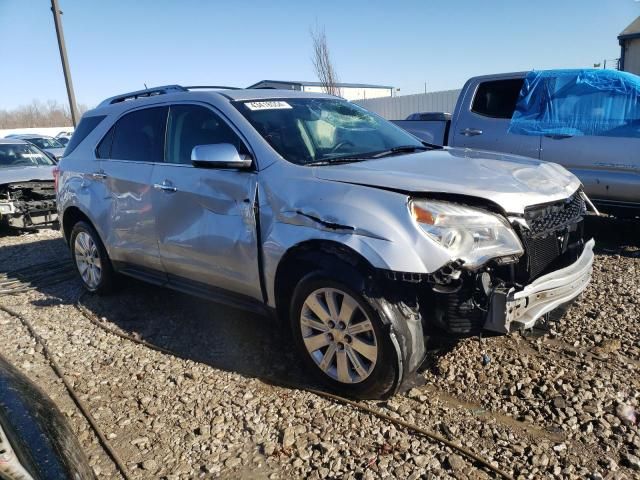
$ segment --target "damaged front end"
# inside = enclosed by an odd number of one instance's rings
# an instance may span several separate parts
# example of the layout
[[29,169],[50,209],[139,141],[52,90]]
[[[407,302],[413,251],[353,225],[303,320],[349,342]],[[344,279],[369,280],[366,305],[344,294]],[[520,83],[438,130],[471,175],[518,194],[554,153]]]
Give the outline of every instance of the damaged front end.
[[[539,319],[560,313],[585,289],[591,278],[594,240],[585,243],[583,236],[583,216],[586,210],[583,194],[579,191],[568,199],[548,205],[527,208],[523,217],[509,219],[525,250],[519,255],[509,255],[492,259],[478,266],[470,266],[460,260],[451,261],[433,273],[414,276],[413,281],[419,284],[421,315],[426,323],[430,323],[453,335],[473,335],[485,329],[501,333],[533,327]],[[402,274],[390,272],[390,276],[394,279],[406,281]]]
[[53,181],[26,181],[4,184],[0,185],[0,223],[13,228],[26,229],[50,225],[56,222],[58,218],[56,207],[56,195]]

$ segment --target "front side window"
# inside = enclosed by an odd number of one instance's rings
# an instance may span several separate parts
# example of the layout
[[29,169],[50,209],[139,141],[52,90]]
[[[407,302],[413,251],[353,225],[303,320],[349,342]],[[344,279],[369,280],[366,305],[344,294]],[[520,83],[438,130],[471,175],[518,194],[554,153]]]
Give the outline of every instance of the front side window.
[[171,107],[169,113],[165,159],[166,163],[183,164],[191,164],[191,153],[193,148],[198,145],[204,145],[226,143],[234,145],[240,153],[248,153],[245,145],[234,131],[217,115],[206,107],[195,105],[176,105]]
[[288,98],[286,99],[236,102],[235,106],[271,146],[286,160],[303,165],[337,161],[362,160],[395,153],[400,151],[407,152],[427,149],[424,144],[410,134],[359,106],[341,99],[315,98]]
[[113,159],[146,162],[163,162],[164,138],[168,107],[154,107],[138,110],[127,114],[115,123],[109,158]]
[[511,119],[515,110],[516,106],[524,81],[523,79],[508,79],[483,82],[478,87],[472,105],[472,111],[481,115],[493,118],[506,119]]
[[0,144],[0,169],[7,168],[41,166],[54,166],[55,164],[49,157],[32,145],[28,144]]

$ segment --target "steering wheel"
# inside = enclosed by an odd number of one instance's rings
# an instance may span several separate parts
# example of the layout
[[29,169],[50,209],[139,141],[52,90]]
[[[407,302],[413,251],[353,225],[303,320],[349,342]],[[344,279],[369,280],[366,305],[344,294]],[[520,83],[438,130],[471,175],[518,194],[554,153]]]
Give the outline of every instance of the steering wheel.
[[341,148],[348,145],[354,146],[354,145],[351,141],[347,140],[345,140],[338,143],[332,148],[331,147],[330,153],[334,153],[336,152]]

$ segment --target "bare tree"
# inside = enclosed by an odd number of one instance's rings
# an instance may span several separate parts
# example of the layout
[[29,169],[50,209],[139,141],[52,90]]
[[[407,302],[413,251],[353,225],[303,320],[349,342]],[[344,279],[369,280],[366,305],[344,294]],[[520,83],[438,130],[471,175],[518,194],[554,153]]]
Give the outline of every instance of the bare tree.
[[325,92],[334,95],[341,96],[341,92],[338,85],[339,81],[329,50],[325,30],[317,27],[310,31],[313,45],[313,52],[312,61],[318,78]]
[[[71,117],[68,106],[62,105],[52,99],[44,103],[34,99],[31,104],[20,106],[11,110],[0,109],[0,128],[4,129],[15,128],[44,127],[57,127],[72,126]],[[78,107],[80,114],[84,113],[87,109],[86,105],[79,105]]]

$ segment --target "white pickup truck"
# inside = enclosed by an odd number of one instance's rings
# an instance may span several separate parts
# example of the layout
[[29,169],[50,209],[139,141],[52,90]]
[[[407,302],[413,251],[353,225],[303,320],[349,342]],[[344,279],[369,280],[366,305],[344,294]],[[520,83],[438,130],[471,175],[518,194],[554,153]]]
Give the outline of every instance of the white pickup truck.
[[[551,101],[562,102],[561,106],[572,119],[582,116],[585,122],[597,122],[601,118],[613,115],[624,123],[612,135],[564,134],[514,134],[509,131],[525,80],[528,72],[472,77],[463,87],[452,115],[433,112],[411,114],[406,120],[392,122],[427,142],[433,144],[515,154],[560,164],[580,178],[587,193],[600,210],[623,216],[640,215],[640,117],[639,90],[632,90],[619,97],[605,89],[576,93],[569,90],[556,92]],[[544,111],[538,117],[548,117]],[[625,103],[622,109],[618,100]]]

